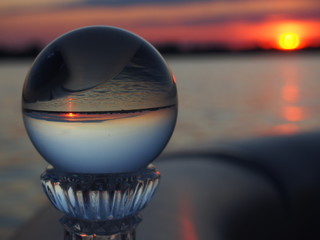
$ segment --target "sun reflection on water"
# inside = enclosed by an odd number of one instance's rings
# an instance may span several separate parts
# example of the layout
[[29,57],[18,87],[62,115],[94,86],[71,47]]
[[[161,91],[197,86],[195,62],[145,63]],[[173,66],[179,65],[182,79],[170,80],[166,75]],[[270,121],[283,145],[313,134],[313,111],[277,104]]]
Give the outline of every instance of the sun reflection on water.
[[196,230],[195,224],[193,220],[194,219],[192,205],[188,197],[181,197],[180,206],[180,214],[181,234],[181,239],[184,240],[197,240],[199,239],[197,235]]
[[299,79],[298,74],[299,74],[294,66],[288,65],[284,66],[282,75],[283,77],[283,85],[281,90],[281,94],[282,106],[280,110],[280,118],[286,122],[274,126],[273,131],[276,134],[293,134],[299,132],[300,128],[299,124],[307,118],[306,109],[299,104],[301,101],[300,87],[298,79]]

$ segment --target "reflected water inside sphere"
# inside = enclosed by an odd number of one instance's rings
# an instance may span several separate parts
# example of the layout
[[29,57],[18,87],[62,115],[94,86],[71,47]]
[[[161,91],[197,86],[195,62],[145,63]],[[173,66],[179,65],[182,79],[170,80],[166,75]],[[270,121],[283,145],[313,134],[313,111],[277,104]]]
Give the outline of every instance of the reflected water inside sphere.
[[114,28],[95,27],[80,29],[65,35],[57,39],[40,53],[26,78],[23,94],[23,108],[31,110],[68,112],[113,111],[156,108],[176,104],[176,89],[172,74],[161,55],[148,43],[134,34]]

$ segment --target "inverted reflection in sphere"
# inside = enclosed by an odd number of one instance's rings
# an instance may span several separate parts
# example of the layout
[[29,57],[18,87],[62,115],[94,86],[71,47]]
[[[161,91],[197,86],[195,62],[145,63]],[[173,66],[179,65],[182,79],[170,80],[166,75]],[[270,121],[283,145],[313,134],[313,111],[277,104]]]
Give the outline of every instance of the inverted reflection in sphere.
[[149,43],[136,35],[118,28],[98,26],[78,29],[61,36],[50,44],[39,54],[26,78],[23,91],[23,110],[25,126],[32,141],[38,150],[48,162],[58,169],[69,172],[86,173],[114,173],[135,171],[146,166],[163,150],[171,135],[176,122],[177,104],[176,87],[171,73],[162,57]]

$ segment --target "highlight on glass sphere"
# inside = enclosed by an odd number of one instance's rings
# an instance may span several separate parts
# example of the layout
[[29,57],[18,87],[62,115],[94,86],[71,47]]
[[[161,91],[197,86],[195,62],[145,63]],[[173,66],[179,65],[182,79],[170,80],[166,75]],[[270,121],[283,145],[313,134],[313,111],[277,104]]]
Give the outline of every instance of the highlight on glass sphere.
[[57,169],[67,172],[82,173],[116,173],[136,171],[146,166],[158,156],[169,141],[175,125],[177,113],[177,98],[176,87],[173,76],[164,60],[154,47],[137,35],[122,29],[105,26],[94,26],[77,29],[61,36],[48,45],[38,56],[32,66],[26,78],[23,89],[23,99],[22,104],[24,121],[29,137],[42,156]]

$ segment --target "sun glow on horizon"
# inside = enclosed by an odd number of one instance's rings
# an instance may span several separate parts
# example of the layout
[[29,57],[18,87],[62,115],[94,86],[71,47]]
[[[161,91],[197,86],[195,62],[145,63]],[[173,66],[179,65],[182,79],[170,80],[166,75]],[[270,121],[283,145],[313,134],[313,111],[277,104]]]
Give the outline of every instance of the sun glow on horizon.
[[66,117],[71,117],[71,118],[76,116],[77,115],[71,112],[70,112],[66,114]]
[[[183,50],[192,45],[200,45],[207,46],[212,45],[224,47],[233,50],[243,50],[255,48],[286,50],[300,49],[310,47],[320,48],[320,32],[315,30],[320,29],[320,22],[318,17],[309,16],[309,12],[313,13],[319,5],[318,0],[266,1],[191,1],[181,4],[176,1],[167,4],[157,0],[152,5],[143,0],[140,4],[120,5],[116,7],[107,1],[103,4],[83,4],[76,0],[48,0],[42,4],[43,0],[32,0],[28,1],[14,0],[0,2],[0,32],[5,33],[0,36],[0,45],[4,48],[21,50],[38,45],[42,48],[60,35],[77,28],[92,25],[109,25],[126,29],[144,38],[153,44],[169,44],[173,43]],[[254,19],[257,14],[261,15],[263,21]],[[301,13],[301,18],[294,17],[297,12]],[[74,3],[69,6],[63,2]],[[283,40],[279,43],[280,35]],[[284,15],[277,15],[280,11]]]
[[298,34],[293,32],[285,32],[287,33],[282,33],[279,37],[278,41],[280,49],[285,50],[294,50],[298,48],[299,48],[300,44],[300,38]]

